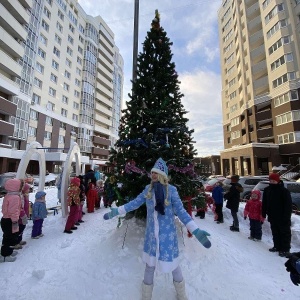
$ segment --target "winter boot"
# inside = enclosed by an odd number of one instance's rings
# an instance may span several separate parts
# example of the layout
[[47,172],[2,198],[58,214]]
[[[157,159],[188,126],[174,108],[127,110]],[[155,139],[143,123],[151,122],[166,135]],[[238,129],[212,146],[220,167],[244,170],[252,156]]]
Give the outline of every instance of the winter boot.
[[27,242],[26,241],[22,241],[18,244],[22,246],[25,245],[26,245]]
[[188,300],[187,295],[186,297],[185,286],[185,282],[184,280],[180,282],[177,282],[173,281],[177,295],[177,299],[180,300]]
[[3,262],[14,262],[16,259],[16,257],[8,256],[5,257],[1,255],[0,258],[0,263]]
[[152,298],[153,284],[151,285],[146,285],[143,281],[142,286],[142,300],[151,300]]

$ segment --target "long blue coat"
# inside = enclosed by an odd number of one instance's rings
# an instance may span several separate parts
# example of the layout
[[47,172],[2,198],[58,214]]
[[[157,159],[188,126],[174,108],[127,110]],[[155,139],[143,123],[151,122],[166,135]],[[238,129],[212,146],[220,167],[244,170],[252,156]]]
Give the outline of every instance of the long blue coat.
[[154,208],[156,204],[155,195],[154,191],[152,191],[152,198],[147,200],[146,196],[149,188],[149,184],[140,195],[136,198],[128,203],[118,208],[119,214],[124,214],[139,208],[142,204],[146,203],[147,211],[147,217],[143,256],[143,261],[150,266],[156,266],[158,270],[165,273],[170,272],[177,268],[179,261],[179,253],[177,235],[175,221],[175,213],[180,220],[187,228],[191,232],[198,228],[198,227],[190,216],[183,207],[181,200],[175,187],[169,184],[168,201],[170,205],[165,205],[165,215],[159,214]]

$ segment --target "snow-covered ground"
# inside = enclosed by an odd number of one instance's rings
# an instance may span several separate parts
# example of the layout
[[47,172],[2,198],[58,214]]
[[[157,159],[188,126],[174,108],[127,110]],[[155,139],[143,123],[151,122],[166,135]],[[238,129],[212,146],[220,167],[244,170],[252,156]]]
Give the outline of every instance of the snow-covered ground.
[[[0,264],[0,300],[63,300],[67,299],[78,300],[89,300],[93,299],[106,300],[141,300],[141,286],[144,270],[144,264],[141,259],[144,233],[144,223],[133,219],[123,222],[121,227],[117,228],[118,218],[106,221],[103,220],[103,214],[110,210],[104,207],[92,214],[85,214],[83,223],[70,235],[63,233],[65,222],[60,213],[56,215],[50,214],[44,223],[43,232],[45,236],[35,241],[30,238],[32,222],[27,225],[24,235],[27,245],[18,253],[16,262]],[[268,221],[264,223],[262,243],[249,240],[249,221],[242,218],[244,203],[240,206],[240,234],[229,230],[232,220],[229,210],[224,208],[224,224],[214,223],[212,212],[207,212],[205,220],[195,219],[199,227],[210,232],[212,245],[211,249],[204,249],[195,238],[188,238],[186,229],[178,223],[178,231],[181,256],[181,265],[186,282],[187,293],[190,300],[202,300],[262,299],[279,300],[283,299],[298,300],[300,296],[300,288],[293,285],[284,266],[286,259],[268,251],[273,245]],[[176,296],[171,274],[156,274],[152,300],[175,300]],[[292,216],[292,251],[300,251],[300,216]],[[49,188],[46,196],[47,208],[57,205],[56,188]],[[34,201],[34,194],[30,194],[30,199]]]

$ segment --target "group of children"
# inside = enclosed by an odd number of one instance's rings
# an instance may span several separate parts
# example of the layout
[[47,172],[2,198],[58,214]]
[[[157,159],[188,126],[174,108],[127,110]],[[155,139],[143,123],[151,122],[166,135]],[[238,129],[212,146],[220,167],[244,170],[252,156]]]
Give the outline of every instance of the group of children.
[[[29,193],[30,187],[27,183],[20,179],[10,179],[5,182],[5,188],[7,192],[3,200],[2,209],[1,227],[3,232],[3,236],[1,249],[0,262],[12,262],[16,260],[16,255],[19,253],[15,250],[20,250],[27,243],[23,239],[23,233],[29,218]],[[46,193],[43,191],[38,191],[35,196],[35,201],[32,207],[31,217],[33,221],[32,233],[31,234],[32,239],[37,239],[43,236],[42,229],[43,221],[47,216],[47,212],[45,198]]]

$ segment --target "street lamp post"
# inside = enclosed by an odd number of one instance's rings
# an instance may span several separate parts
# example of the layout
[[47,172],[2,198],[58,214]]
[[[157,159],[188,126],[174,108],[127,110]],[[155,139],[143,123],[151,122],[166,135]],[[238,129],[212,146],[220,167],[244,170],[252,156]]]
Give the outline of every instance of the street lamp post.
[[137,76],[137,64],[138,46],[138,34],[139,16],[139,0],[135,0],[134,13],[134,29],[133,48],[133,63],[132,78],[133,84],[136,80]]

